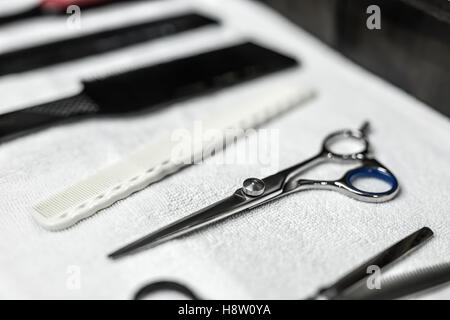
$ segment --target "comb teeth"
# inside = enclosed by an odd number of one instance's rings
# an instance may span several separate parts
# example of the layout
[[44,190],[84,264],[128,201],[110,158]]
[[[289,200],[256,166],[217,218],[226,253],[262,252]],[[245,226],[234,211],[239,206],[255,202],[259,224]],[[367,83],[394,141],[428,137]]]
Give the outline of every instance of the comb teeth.
[[[216,141],[208,140],[208,145],[199,146],[192,154],[186,155],[186,159],[177,159],[176,163],[171,160],[172,147],[179,142],[174,142],[169,136],[151,144],[127,158],[113,165],[102,170],[83,181],[35,205],[31,212],[36,221],[45,228],[51,230],[57,230],[66,228],[121,199],[155,182],[176,171],[191,159],[195,159],[210,147],[223,142],[222,137]],[[308,87],[301,87],[297,80],[290,80],[271,86],[269,91],[265,85],[260,91],[254,93],[256,97],[247,101],[235,103],[227,107],[224,111],[205,121],[206,129],[215,129],[223,132],[229,128],[244,129],[255,127],[307,99],[313,95],[313,91]],[[158,150],[157,154],[153,150]]]
[[79,94],[72,97],[66,98],[60,100],[47,103],[40,105],[27,109],[27,113],[31,113],[45,115],[57,117],[69,117],[74,115],[93,114],[98,112],[98,106],[94,103],[87,97],[81,94]]
[[65,195],[56,196],[49,199],[49,200],[38,205],[35,208],[41,215],[48,218],[56,215],[67,210],[71,204],[76,203],[81,203],[77,208],[82,209],[85,203],[88,199],[85,195],[99,194],[99,199],[103,196],[102,191],[109,188],[109,187],[114,184],[114,181],[110,181],[113,179],[108,179],[108,176],[104,176],[104,177],[93,179],[84,184],[74,187],[67,189]]
[[76,94],[74,96],[23,109],[0,115],[0,141],[6,141],[24,134],[29,130],[36,129],[41,129],[70,118],[93,115],[98,113],[98,106],[86,96],[82,94]]

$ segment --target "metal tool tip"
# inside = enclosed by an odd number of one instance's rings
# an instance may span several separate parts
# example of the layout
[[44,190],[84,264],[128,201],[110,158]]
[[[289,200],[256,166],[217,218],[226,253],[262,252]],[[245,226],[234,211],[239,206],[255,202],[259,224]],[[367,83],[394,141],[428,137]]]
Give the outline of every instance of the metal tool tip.
[[120,252],[116,251],[115,252],[108,254],[107,257],[113,260],[117,259],[118,258],[122,255]]
[[430,236],[433,236],[434,234],[434,233],[431,228],[430,228],[426,226],[420,229],[420,231],[424,233],[426,233]]
[[126,255],[140,251],[144,249],[153,247],[159,244],[158,243],[158,242],[149,240],[148,237],[144,237],[121,248],[113,252],[108,255],[108,258],[115,259],[120,258]]
[[122,257],[127,254],[131,251],[128,247],[124,247],[124,248],[119,249],[107,255],[107,257],[114,260],[119,258]]

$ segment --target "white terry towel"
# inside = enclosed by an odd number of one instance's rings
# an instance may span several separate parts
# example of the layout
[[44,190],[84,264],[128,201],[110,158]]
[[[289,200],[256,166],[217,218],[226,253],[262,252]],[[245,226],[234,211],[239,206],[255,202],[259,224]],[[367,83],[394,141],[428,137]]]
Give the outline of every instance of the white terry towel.
[[[108,261],[106,254],[130,241],[227,195],[239,187],[244,178],[261,175],[261,167],[253,164],[216,165],[213,158],[200,165],[194,165],[112,206],[66,231],[53,233],[40,228],[27,213],[30,205],[119,159],[150,139],[155,138],[166,128],[196,117],[211,108],[207,98],[191,101],[141,119],[88,121],[68,126],[57,127],[0,146],[0,298],[105,298],[128,299],[143,284],[153,280],[170,279],[186,283],[205,298],[303,298],[323,285],[333,281],[360,263],[426,224],[437,234],[429,243],[396,266],[395,273],[449,260],[450,221],[449,212],[450,171],[448,167],[450,126],[447,119],[408,95],[350,62],[278,15],[256,2],[235,0],[221,1],[193,0],[151,2],[127,9],[129,16],[175,11],[191,5],[223,19],[225,26],[160,40],[100,58],[96,57],[26,74],[0,78],[0,112],[5,112],[25,104],[67,94],[77,89],[77,77],[104,68],[112,68],[117,64],[132,65],[134,54],[138,63],[200,51],[248,36],[266,45],[298,57],[304,64],[300,76],[319,91],[316,99],[269,123],[264,129],[280,130],[279,168],[287,167],[315,153],[325,135],[337,129],[359,126],[363,120],[370,120],[374,128],[370,137],[376,157],[396,174],[403,190],[396,200],[382,204],[362,203],[333,192],[321,191],[301,192],[234,217],[189,236],[119,261]],[[45,36],[58,36],[57,22],[44,21],[42,27],[53,31],[39,35],[35,31],[36,22],[0,30],[0,42],[4,51],[34,36],[34,41],[43,41]],[[94,22],[123,20],[123,10],[107,9],[94,16],[86,16],[84,28],[94,28]],[[425,298],[450,298],[450,287],[428,294]],[[313,172],[322,177],[336,168],[324,167]],[[233,89],[214,98],[230,97]]]

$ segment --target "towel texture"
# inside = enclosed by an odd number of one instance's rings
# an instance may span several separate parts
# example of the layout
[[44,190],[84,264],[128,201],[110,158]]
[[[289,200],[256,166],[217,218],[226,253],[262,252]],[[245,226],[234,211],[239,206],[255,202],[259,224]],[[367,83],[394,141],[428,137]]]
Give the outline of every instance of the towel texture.
[[[235,101],[252,90],[251,83],[212,95],[176,104],[164,110],[136,118],[94,120],[56,127],[0,145],[0,298],[103,298],[128,299],[144,283],[163,279],[178,280],[188,285],[204,298],[282,298],[293,299],[304,298],[321,286],[333,281],[376,253],[423,226],[428,226],[435,231],[435,237],[421,249],[399,263],[391,272],[400,272],[450,260],[450,169],[450,121],[415,99],[350,62],[270,10],[255,2],[234,0],[222,1],[193,0],[189,1],[154,1],[125,6],[121,5],[82,15],[82,29],[78,31],[67,30],[65,21],[48,19],[0,29],[1,51],[66,36],[72,32],[88,32],[149,17],[158,17],[194,7],[223,21],[222,27],[211,27],[135,46],[121,51],[32,72],[0,78],[0,113],[73,93],[79,89],[79,79],[165,60],[223,46],[248,38],[301,59],[304,67],[299,71],[280,74],[259,81],[269,83],[277,78],[294,76],[316,88],[318,97],[268,123],[263,129],[279,130],[279,168],[290,166],[316,153],[325,135],[337,129],[357,126],[369,119],[373,128],[370,138],[376,157],[397,175],[402,189],[400,195],[391,202],[380,204],[362,203],[330,191],[311,191],[299,193],[236,216],[184,238],[118,261],[108,261],[106,254],[130,241],[227,195],[239,187],[245,177],[267,175],[257,163],[217,164],[213,157],[200,164],[191,166],[119,202],[71,228],[61,232],[49,232],[38,226],[28,212],[31,206],[127,155],[150,141],[231,101]],[[337,166],[322,166],[310,174],[317,177],[335,177],[344,170]],[[424,298],[450,298],[449,287],[419,297]]]

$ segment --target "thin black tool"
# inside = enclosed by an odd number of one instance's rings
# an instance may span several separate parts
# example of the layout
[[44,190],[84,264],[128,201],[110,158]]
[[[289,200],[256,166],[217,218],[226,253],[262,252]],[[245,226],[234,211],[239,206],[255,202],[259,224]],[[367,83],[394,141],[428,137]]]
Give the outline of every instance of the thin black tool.
[[130,25],[123,27],[111,29],[104,31],[80,36],[4,53],[0,55],[0,76],[15,73],[24,72],[55,65],[100,54],[105,53],[159,38],[172,35],[210,25],[216,25],[218,22],[210,18],[191,12],[183,14],[146,22]]
[[345,292],[353,286],[358,284],[361,281],[368,277],[367,269],[371,266],[377,266],[380,270],[407,254],[428,240],[433,236],[433,232],[429,227],[424,227],[413,233],[364,263],[329,287],[322,288],[312,299],[339,299],[345,297]]
[[200,54],[120,74],[97,80],[83,82],[84,88],[80,93],[74,96],[32,107],[0,115],[0,141],[10,139],[31,131],[35,130],[67,120],[76,120],[82,117],[89,117],[101,115],[122,115],[148,109],[182,99],[224,88],[298,65],[296,60],[252,43],[245,43]]
[[[368,261],[341,279],[331,286],[320,290],[317,294],[309,299],[364,300],[394,299],[403,297],[427,290],[444,284],[450,282],[450,262],[419,269],[408,273],[392,277],[381,277],[379,288],[369,289],[364,279],[368,277],[367,270],[369,266],[377,266],[381,269],[404,256],[420,246],[433,236],[433,231],[426,226],[398,242],[378,255]],[[194,300],[200,299],[194,292],[183,284],[171,281],[161,281],[148,284],[144,286],[135,294],[134,299],[142,299],[147,296],[159,291],[174,291],[182,294]]]

